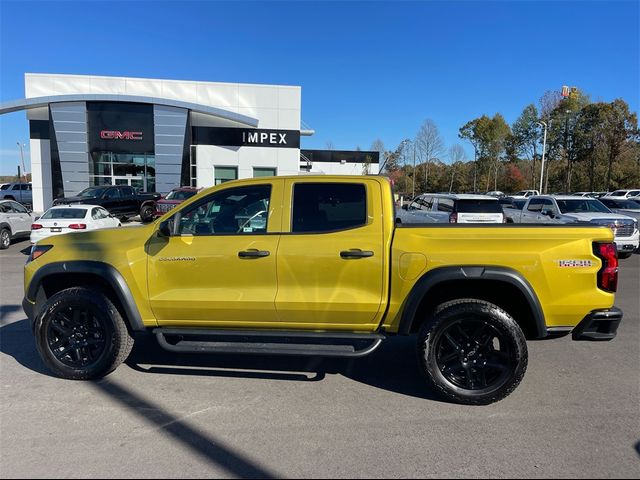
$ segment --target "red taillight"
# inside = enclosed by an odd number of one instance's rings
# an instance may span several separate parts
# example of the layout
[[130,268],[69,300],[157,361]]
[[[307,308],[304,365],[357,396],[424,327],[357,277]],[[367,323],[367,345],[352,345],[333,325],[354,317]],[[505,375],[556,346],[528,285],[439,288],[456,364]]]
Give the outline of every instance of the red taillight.
[[38,230],[42,228],[43,228],[41,224],[35,224],[35,223],[31,225],[31,230]]
[[618,263],[617,248],[615,243],[594,243],[594,254],[602,260],[602,267],[598,273],[598,287],[603,290],[610,292],[614,292],[617,290],[618,274]]
[[449,217],[449,223],[457,223],[458,219],[458,215],[457,212],[452,212]]
[[69,228],[76,230],[83,230],[87,228],[86,224],[71,224],[70,223]]

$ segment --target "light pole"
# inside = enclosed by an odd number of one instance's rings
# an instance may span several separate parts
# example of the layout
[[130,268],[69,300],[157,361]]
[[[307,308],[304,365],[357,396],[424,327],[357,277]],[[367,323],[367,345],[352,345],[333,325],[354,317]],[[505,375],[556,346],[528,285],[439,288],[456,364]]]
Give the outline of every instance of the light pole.
[[27,174],[24,162],[23,151],[23,146],[18,140],[17,144],[19,147],[20,148],[21,162],[23,173],[24,176],[25,174],[25,181],[26,179],[26,174]]
[[541,164],[541,170],[540,185],[539,190],[540,194],[543,194],[543,186],[544,170],[544,166],[546,149],[547,127],[547,123],[541,120],[536,123],[544,128],[543,143],[543,150]]

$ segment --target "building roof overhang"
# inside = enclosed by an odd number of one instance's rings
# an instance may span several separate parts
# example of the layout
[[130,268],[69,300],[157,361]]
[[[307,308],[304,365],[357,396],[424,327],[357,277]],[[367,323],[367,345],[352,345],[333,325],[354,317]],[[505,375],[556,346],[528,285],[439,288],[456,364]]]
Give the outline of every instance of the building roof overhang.
[[45,107],[52,103],[73,102],[101,101],[106,102],[121,102],[154,104],[187,109],[196,112],[228,120],[245,126],[254,127],[258,127],[258,119],[220,108],[165,98],[127,95],[103,94],[71,94],[29,98],[0,103],[0,115],[19,111]]

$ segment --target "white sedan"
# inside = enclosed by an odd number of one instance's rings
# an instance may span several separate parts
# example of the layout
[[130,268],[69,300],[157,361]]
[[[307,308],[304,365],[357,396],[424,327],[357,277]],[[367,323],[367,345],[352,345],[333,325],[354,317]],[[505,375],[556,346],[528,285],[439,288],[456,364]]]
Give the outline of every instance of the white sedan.
[[100,206],[86,205],[66,205],[52,207],[31,225],[31,233],[30,240],[32,244],[50,236],[73,232],[94,230],[118,227],[122,226],[120,220],[110,215],[107,210]]

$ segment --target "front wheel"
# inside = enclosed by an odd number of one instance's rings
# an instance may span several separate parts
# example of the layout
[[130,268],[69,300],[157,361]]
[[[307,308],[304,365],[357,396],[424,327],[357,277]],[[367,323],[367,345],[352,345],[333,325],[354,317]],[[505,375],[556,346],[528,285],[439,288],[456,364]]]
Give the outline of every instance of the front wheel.
[[34,329],[37,349],[46,366],[59,377],[76,380],[85,380],[103,377],[117,368],[128,356],[133,346],[133,340],[119,312],[109,298],[100,292],[86,288],[70,288],[54,294],[45,304],[41,313],[37,316]]
[[152,221],[154,216],[155,210],[152,206],[143,206],[140,211],[140,218],[143,223],[147,223]]
[[486,405],[503,399],[513,392],[523,378],[527,366],[528,354],[525,337],[520,327],[509,314],[494,304],[482,300],[472,299],[462,299],[441,304],[432,318],[424,322],[419,331],[418,340],[419,359],[421,370],[428,384],[446,398],[458,403],[473,405]]

